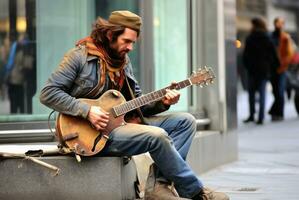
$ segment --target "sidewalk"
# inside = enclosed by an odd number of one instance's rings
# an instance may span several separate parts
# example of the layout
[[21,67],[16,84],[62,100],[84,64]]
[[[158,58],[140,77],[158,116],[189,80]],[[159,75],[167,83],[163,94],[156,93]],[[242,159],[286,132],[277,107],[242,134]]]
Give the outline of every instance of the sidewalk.
[[[231,200],[246,200],[250,199],[259,200],[279,200],[283,199],[292,200],[299,200],[299,191],[298,187],[299,181],[299,119],[294,107],[293,101],[286,103],[285,114],[285,121],[272,123],[269,116],[265,119],[265,124],[261,126],[253,124],[243,124],[242,120],[248,116],[247,93],[241,93],[238,97],[238,106],[239,160],[235,162],[220,167],[202,175],[201,178],[206,186],[225,192],[229,195]],[[266,110],[268,110],[272,102],[271,94],[268,92]]]

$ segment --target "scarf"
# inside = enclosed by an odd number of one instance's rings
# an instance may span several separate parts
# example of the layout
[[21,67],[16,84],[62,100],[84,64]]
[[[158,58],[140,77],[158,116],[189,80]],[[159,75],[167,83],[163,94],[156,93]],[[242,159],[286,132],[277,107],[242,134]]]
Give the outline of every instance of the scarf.
[[98,74],[100,74],[99,79],[98,85],[90,92],[95,93],[97,93],[95,95],[99,93],[99,89],[103,87],[105,83],[107,73],[112,83],[112,88],[110,89],[115,89],[120,91],[124,83],[125,78],[124,69],[125,65],[127,64],[126,59],[112,59],[108,54],[104,47],[101,45],[96,45],[91,37],[88,36],[80,40],[76,43],[76,46],[81,45],[85,45],[88,54],[93,55],[99,57],[99,65],[102,66],[98,68]]

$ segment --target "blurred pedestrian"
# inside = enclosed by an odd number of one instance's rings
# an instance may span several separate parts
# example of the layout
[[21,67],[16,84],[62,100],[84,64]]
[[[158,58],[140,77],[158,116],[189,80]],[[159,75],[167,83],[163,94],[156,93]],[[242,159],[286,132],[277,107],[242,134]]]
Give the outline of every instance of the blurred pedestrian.
[[5,79],[5,75],[6,69],[5,69],[9,54],[10,50],[10,44],[9,37],[7,36],[3,39],[3,43],[0,47],[0,100],[5,100],[6,96]]
[[10,53],[8,61],[6,67],[8,94],[8,95],[10,102],[10,113],[13,114],[21,113],[21,114],[25,113],[25,103],[24,82],[26,77],[25,76],[25,71],[28,67],[28,62],[26,56],[26,49],[27,41],[24,35],[20,35],[18,39],[18,41],[13,42]]
[[281,17],[277,17],[274,21],[275,30],[271,35],[272,40],[276,48],[278,56],[280,61],[280,65],[278,69],[274,72],[270,80],[273,89],[274,101],[269,112],[271,116],[272,121],[279,121],[283,120],[284,114],[284,96],[286,85],[286,71],[292,59],[294,52],[292,45],[292,41],[290,35],[283,30],[285,21]]
[[276,70],[279,65],[279,61],[276,53],[275,48],[267,31],[266,23],[260,18],[253,18],[251,21],[252,25],[252,29],[250,34],[246,39],[245,47],[243,55],[243,59],[244,65],[247,70],[248,74],[248,82],[249,104],[249,108],[250,113],[248,118],[243,123],[254,122],[255,106],[255,95],[257,91],[259,94],[259,112],[258,117],[257,124],[263,124],[264,117],[265,103],[265,97],[266,84],[270,76],[272,70]]

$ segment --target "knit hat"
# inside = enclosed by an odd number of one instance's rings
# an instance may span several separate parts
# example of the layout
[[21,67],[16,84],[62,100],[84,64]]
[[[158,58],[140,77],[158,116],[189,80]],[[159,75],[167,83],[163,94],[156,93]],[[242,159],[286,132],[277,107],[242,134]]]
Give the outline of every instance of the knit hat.
[[129,11],[123,10],[119,10],[121,11],[113,11],[110,16],[108,20],[110,23],[124,26],[128,28],[130,28],[139,32],[140,31],[141,23],[142,25],[141,19],[139,16]]

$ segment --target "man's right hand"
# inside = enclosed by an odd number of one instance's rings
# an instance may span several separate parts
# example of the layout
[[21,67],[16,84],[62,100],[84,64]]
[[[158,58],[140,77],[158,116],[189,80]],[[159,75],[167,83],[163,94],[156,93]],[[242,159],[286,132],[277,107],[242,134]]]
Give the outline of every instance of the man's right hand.
[[91,123],[94,127],[95,129],[99,131],[104,130],[108,123],[109,119],[109,113],[100,108],[101,107],[95,106],[91,106],[91,107],[88,114],[87,118]]

